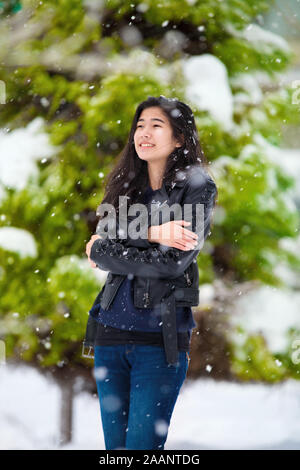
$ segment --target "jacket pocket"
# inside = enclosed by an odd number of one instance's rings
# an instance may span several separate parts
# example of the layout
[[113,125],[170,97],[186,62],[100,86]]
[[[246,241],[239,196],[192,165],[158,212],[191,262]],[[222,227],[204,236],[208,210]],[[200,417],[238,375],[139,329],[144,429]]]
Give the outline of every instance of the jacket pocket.
[[146,284],[146,290],[143,295],[144,308],[145,306],[146,308],[150,306],[150,281],[151,280],[147,279]]
[[198,270],[196,263],[192,262],[186,269],[184,272],[184,276],[186,284],[186,286],[190,287],[191,286],[195,287],[195,270]]
[[142,278],[136,277],[134,285],[133,296],[134,306],[138,308],[147,308],[151,309],[156,307],[161,302],[161,298],[165,290],[162,282],[160,282],[156,279],[147,278]]
[[108,310],[110,307],[114,299],[121,284],[124,280],[126,276],[122,275],[112,275],[110,276],[108,275],[101,298],[100,305],[103,310]]

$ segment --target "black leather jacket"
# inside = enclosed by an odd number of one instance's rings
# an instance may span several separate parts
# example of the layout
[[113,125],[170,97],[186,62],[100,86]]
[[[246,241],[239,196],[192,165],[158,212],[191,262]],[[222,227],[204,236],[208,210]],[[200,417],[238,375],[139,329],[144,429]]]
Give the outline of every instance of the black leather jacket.
[[[142,238],[134,239],[129,236],[125,239],[117,238],[98,239],[93,243],[90,254],[90,259],[96,263],[99,268],[105,271],[109,271],[105,284],[97,296],[93,305],[100,302],[102,309],[109,309],[123,280],[131,273],[133,277],[134,305],[139,308],[153,308],[160,303],[161,310],[163,339],[167,362],[171,364],[176,364],[178,360],[176,319],[176,306],[197,306],[199,302],[199,273],[196,259],[209,233],[211,218],[216,192],[216,185],[207,172],[201,166],[189,166],[182,172],[178,172],[175,181],[170,185],[163,184],[147,205],[148,213],[147,227],[151,225],[151,214],[166,204],[170,206],[178,202],[182,208],[184,204],[190,204],[192,224],[184,227],[198,233],[200,243],[193,249],[186,251],[150,242]],[[89,315],[83,347],[83,352],[86,346],[93,348],[97,324],[96,320]],[[183,220],[183,211],[178,217],[168,211],[165,215],[162,209],[159,222],[152,225],[159,225],[170,220]],[[203,204],[204,214],[204,224],[196,226],[196,206],[199,202]],[[82,352],[83,357],[94,357],[91,355],[86,355]],[[153,204],[153,199],[157,202],[157,209]],[[136,217],[128,217],[128,223]]]

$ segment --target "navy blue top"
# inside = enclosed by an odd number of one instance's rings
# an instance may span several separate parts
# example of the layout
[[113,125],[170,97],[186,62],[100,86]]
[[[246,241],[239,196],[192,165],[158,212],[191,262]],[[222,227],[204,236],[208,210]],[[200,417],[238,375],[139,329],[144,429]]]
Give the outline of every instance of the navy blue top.
[[[91,316],[101,323],[115,328],[132,331],[162,332],[162,321],[160,309],[160,304],[154,308],[138,308],[134,306],[133,299],[133,279],[126,277],[122,283],[109,309],[104,311],[101,307],[100,303],[95,305],[89,312]],[[191,307],[176,307],[177,329],[178,332],[191,331],[196,325],[193,316]],[[157,190],[154,190],[149,186],[146,191],[144,201],[146,204]]]

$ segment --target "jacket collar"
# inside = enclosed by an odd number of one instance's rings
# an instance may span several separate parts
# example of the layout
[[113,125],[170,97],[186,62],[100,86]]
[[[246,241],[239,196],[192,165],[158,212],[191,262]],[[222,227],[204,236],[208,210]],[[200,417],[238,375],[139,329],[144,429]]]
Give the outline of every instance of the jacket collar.
[[174,179],[169,183],[163,184],[163,187],[160,189],[162,189],[169,195],[173,188],[176,187],[183,187],[185,184],[187,179],[187,175],[185,171],[180,171],[176,173]]
[[183,187],[185,183],[185,180],[181,181],[176,181],[172,182],[174,183],[168,184],[163,183],[161,188],[155,192],[155,199],[164,202],[169,199],[171,193],[174,187]]
[[176,172],[172,182],[168,183],[163,183],[161,189],[157,190],[155,198],[158,199],[162,198],[163,202],[165,199],[169,198],[171,192],[174,187],[182,187],[185,185],[188,178],[188,175],[192,168],[192,166],[190,165],[186,168],[181,171]]

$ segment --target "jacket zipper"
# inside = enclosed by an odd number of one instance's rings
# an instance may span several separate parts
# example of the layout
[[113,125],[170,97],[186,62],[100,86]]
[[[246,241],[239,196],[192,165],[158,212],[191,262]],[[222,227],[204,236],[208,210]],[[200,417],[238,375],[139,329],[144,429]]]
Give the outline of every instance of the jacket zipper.
[[188,272],[185,272],[184,274],[188,285],[189,287],[192,283],[188,274]]
[[150,305],[149,292],[149,286],[150,282],[148,278],[146,284],[147,287],[145,288],[147,289],[145,293],[144,291],[143,297],[144,305],[146,307]]

